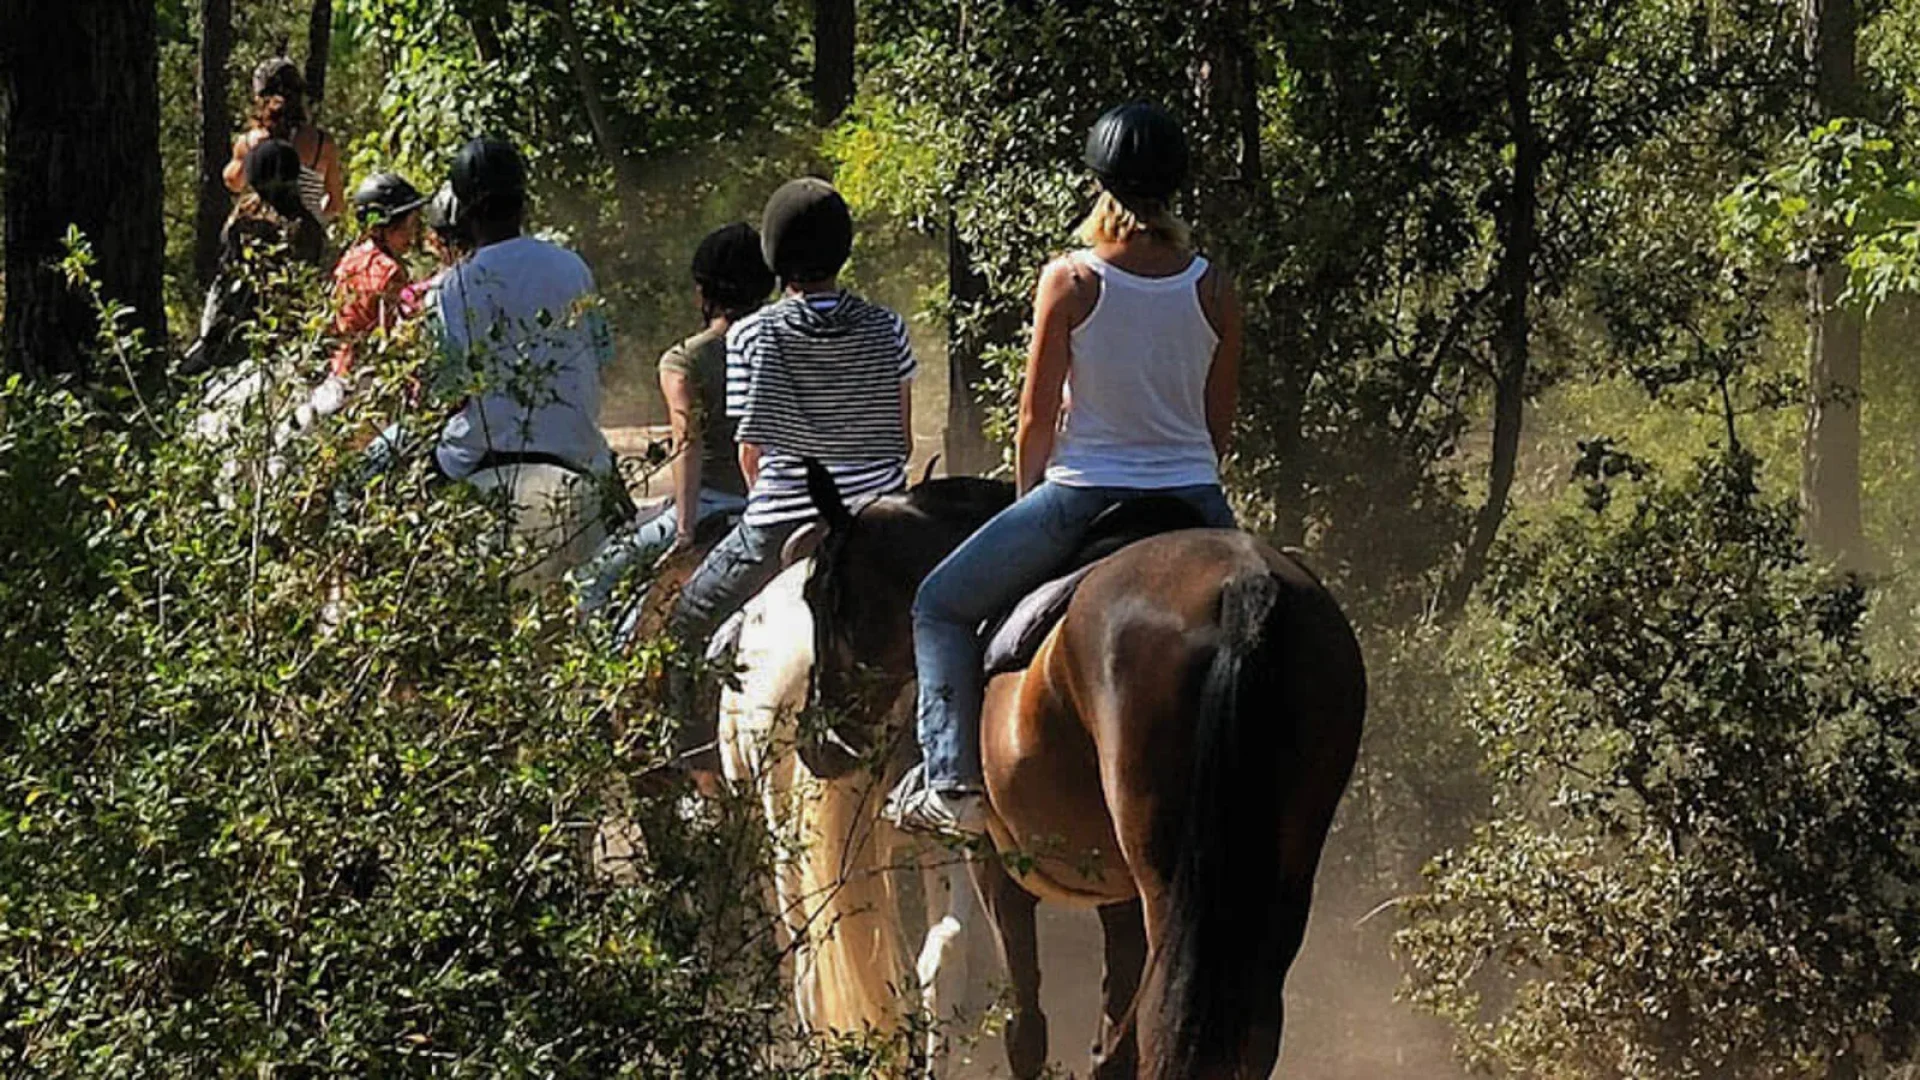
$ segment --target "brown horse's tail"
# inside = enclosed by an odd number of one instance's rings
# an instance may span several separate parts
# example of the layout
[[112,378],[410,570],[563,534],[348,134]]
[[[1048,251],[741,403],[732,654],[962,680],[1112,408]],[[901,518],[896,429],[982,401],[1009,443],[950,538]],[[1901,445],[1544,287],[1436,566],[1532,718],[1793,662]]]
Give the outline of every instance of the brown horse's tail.
[[1257,1026],[1279,1015],[1278,938],[1272,914],[1280,886],[1279,841],[1282,789],[1274,773],[1287,741],[1288,718],[1266,714],[1279,704],[1273,634],[1281,583],[1264,568],[1239,572],[1222,586],[1218,643],[1204,673],[1192,746],[1192,771],[1184,814],[1171,823],[1162,848],[1171,858],[1166,922],[1156,957],[1161,983],[1158,1017],[1140,1017],[1158,1026],[1157,1053],[1143,1075],[1160,1080],[1238,1075],[1239,1064]]

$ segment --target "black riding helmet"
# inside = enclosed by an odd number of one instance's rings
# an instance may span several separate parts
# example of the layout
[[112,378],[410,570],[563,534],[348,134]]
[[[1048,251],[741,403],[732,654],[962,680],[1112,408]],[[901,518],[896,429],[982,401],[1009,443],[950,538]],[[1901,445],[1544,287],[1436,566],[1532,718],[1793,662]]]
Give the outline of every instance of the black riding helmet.
[[302,162],[297,151],[291,143],[277,139],[264,139],[254,145],[248,152],[242,165],[247,186],[264,199],[272,201],[275,196],[289,192],[297,193]]
[[512,144],[493,138],[479,138],[469,142],[456,153],[450,171],[450,186],[461,207],[462,216],[470,221],[474,214],[489,212],[508,205],[517,210],[526,192],[526,168],[522,156]]
[[397,223],[426,203],[426,198],[408,181],[394,173],[379,173],[366,178],[352,197],[356,213],[364,228]]
[[701,241],[692,258],[691,274],[709,303],[725,308],[745,307],[763,302],[775,286],[775,276],[766,263],[760,235],[750,224],[737,223],[712,231]]
[[766,266],[785,282],[813,282],[835,277],[850,256],[852,247],[852,220],[848,205],[832,185],[818,178],[807,177],[790,181],[779,188],[767,202],[763,216],[762,252]]
[[1175,194],[1186,180],[1190,160],[1188,145],[1179,121],[1159,106],[1144,102],[1132,102],[1108,110],[1093,125],[1086,142],[1085,161],[1108,191],[1124,199],[1131,197],[1165,201]]

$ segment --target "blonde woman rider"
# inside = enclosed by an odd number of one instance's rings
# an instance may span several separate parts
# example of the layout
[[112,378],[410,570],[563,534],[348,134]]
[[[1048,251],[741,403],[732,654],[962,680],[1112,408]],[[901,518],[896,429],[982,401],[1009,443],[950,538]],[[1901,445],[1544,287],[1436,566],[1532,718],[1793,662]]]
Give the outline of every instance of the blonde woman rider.
[[1220,486],[1218,460],[1226,452],[1236,400],[1241,341],[1238,302],[1226,272],[1193,250],[1188,229],[1169,204],[1184,182],[1189,156],[1183,132],[1174,117],[1152,104],[1136,103],[1113,108],[1098,120],[1087,139],[1086,161],[1101,183],[1096,205],[1076,234],[1087,248],[1055,260],[1042,270],[1016,437],[1017,500],[953,552],[923,581],[913,607],[913,630],[918,681],[918,735],[925,758],[891,794],[887,813],[904,827],[963,833],[981,832],[986,819],[979,730],[983,688],[981,624],[1062,569],[1100,512],[1128,498],[1157,493],[1193,504],[1210,526],[1232,528],[1235,520]]

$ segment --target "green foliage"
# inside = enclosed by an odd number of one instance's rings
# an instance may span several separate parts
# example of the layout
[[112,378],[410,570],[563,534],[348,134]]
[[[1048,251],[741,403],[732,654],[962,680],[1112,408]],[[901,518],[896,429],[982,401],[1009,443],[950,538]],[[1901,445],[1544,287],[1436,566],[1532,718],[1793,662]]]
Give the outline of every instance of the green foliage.
[[1751,459],[1737,453],[1705,461],[1681,483],[1637,479],[1647,469],[1595,444],[1579,468],[1595,506],[1516,542],[1493,590],[1501,632],[1470,714],[1494,772],[1494,813],[1469,846],[1439,858],[1400,942],[1412,966],[1414,999],[1454,1020],[1470,1061],[1518,1075],[1557,1077],[1820,1076],[1911,1053],[1920,1035],[1920,961],[1910,931],[1920,923],[1920,830],[1909,811],[1920,797],[1913,688],[1884,674],[1867,658],[1859,635],[1868,600],[1857,584],[1829,585],[1805,564],[1790,507],[1757,499]]
[[[365,1075],[778,1076],[771,1049],[780,1037],[778,953],[768,938],[753,818],[629,794],[628,779],[664,759],[666,735],[642,692],[657,672],[658,651],[615,659],[588,648],[562,598],[513,592],[504,583],[533,554],[501,542],[501,508],[456,490],[427,490],[421,466],[378,478],[346,502],[335,491],[358,457],[344,437],[276,437],[286,393],[305,393],[303,380],[272,379],[268,406],[249,411],[229,438],[195,437],[196,395],[155,403],[142,424],[126,425],[68,392],[12,379],[0,391],[0,960],[0,1072],[48,1076]],[[269,310],[258,325],[263,370],[273,375],[308,364],[314,292],[298,308]],[[342,417],[371,424],[394,414],[418,359],[395,347],[382,358],[393,374]],[[636,849],[627,860],[590,859],[612,835]]]
[[1722,204],[1732,244],[1750,246],[1763,258],[1808,266],[1843,261],[1850,273],[1846,299],[1872,310],[1893,296],[1920,291],[1920,172],[1895,139],[1865,123],[1841,118],[1813,130],[1794,158],[1757,178],[1747,180]]

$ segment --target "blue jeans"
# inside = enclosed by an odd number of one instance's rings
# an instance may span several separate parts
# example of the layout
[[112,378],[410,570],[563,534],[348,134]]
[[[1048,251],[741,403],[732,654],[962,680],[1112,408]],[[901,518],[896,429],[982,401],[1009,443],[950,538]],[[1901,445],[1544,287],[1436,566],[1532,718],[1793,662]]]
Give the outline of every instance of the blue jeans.
[[793,521],[770,525],[751,525],[742,521],[706,555],[684,584],[669,620],[668,629],[678,640],[701,651],[715,630],[779,573],[782,545],[805,522]]
[[1060,573],[1086,536],[1090,524],[1103,510],[1127,499],[1147,495],[1175,496],[1195,506],[1210,527],[1235,528],[1235,518],[1219,485],[1208,485],[1158,490],[1071,487],[1047,481],[989,521],[940,563],[921,584],[914,603],[912,620],[918,685],[918,733],[930,787],[945,792],[978,791],[983,783],[979,728],[984,686],[982,624],[1011,607],[1028,592]]
[[[620,582],[638,566],[651,563],[671,547],[679,531],[677,507],[670,506],[651,519],[623,529],[609,537],[588,563],[575,572],[574,579],[578,591],[576,607],[583,621],[602,615]],[[706,520],[717,514],[737,512],[745,507],[745,497],[703,487],[698,494],[699,520]],[[620,636],[624,638],[626,627],[622,626]],[[637,613],[637,601],[631,610]]]

